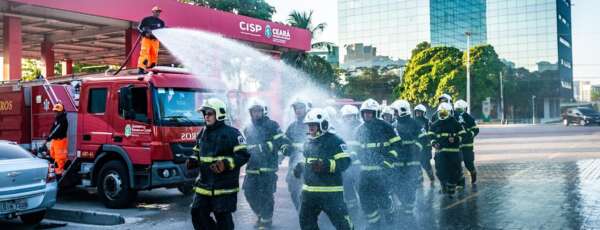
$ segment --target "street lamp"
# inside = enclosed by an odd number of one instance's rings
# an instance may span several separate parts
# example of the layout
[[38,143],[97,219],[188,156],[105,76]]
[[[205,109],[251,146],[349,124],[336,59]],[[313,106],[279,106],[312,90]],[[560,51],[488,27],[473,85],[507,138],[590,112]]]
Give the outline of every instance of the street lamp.
[[534,95],[532,95],[532,124],[535,125],[535,100],[536,96]]
[[470,74],[470,40],[472,33],[467,31],[465,33],[467,40],[467,50],[466,48],[467,55],[466,74],[466,83],[467,101],[467,111],[470,112],[471,99]]

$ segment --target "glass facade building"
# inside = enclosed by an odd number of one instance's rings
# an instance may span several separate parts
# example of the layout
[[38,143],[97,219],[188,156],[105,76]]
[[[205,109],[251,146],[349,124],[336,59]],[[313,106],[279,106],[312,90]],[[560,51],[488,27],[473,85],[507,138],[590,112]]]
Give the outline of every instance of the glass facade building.
[[542,100],[544,117],[556,117],[559,113],[559,100],[566,101],[573,99],[572,68],[571,4],[570,0],[338,0],[339,42],[343,46],[358,43],[375,46],[380,54],[396,58],[409,59],[412,51],[421,41],[428,41],[434,46],[446,45],[465,50],[467,45],[465,32],[471,32],[471,45],[488,44],[493,46],[501,59],[515,68],[525,68],[532,72],[543,72],[556,83],[556,90],[553,95],[548,95]]

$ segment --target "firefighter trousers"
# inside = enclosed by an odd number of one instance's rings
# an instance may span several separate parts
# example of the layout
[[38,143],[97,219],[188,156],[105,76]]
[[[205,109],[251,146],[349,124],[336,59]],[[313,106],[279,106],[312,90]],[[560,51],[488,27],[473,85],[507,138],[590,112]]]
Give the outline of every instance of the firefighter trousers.
[[153,39],[145,37],[143,37],[141,41],[141,45],[140,52],[138,60],[138,68],[147,69],[147,68],[151,68],[157,65],[159,48],[159,42],[157,39]]
[[337,230],[347,230],[354,229],[346,207],[343,196],[343,192],[313,192],[303,191],[299,219],[301,230],[319,230],[318,221],[319,213],[323,212],[327,215]]
[[[298,163],[295,160],[288,165],[290,165],[286,177],[286,181],[289,193],[290,193],[291,199],[296,209],[297,210],[301,209],[300,208],[302,189],[303,182],[302,175],[300,178],[296,178],[293,174],[294,169],[296,164]],[[292,161],[291,157],[289,161]]]
[[[217,196],[208,196],[197,194],[195,194],[191,209],[191,218],[194,229],[199,230],[234,230],[234,224],[232,214],[235,210],[235,206],[237,203],[237,194],[232,194]],[[214,216],[214,219],[211,215],[211,212]]]
[[51,144],[49,152],[52,159],[53,159],[57,166],[55,170],[56,175],[61,175],[64,171],[64,167],[66,163],[67,159],[68,147],[68,143],[67,138],[62,138],[64,139],[55,139],[51,141]]
[[461,150],[463,160],[465,167],[470,173],[476,172],[476,170],[474,162],[474,154],[473,147],[462,147]]
[[257,216],[259,218],[259,222],[264,224],[271,223],[272,221],[274,206],[274,194],[276,191],[277,175],[273,172],[267,172],[269,173],[247,174],[244,180],[243,188],[244,190],[244,194],[252,210]]
[[427,146],[424,146],[423,151],[421,151],[421,166],[426,172],[430,178],[431,179],[432,179],[431,176],[433,176],[433,169],[431,164],[432,154],[432,148]]
[[378,170],[374,171],[361,171],[359,181],[359,193],[360,203],[364,213],[365,213],[370,228],[378,228],[382,222],[382,218],[387,218],[393,214],[392,200],[390,196],[391,185],[389,185],[389,179],[383,174],[384,170]]
[[348,207],[351,211],[359,208],[358,202],[359,204],[358,196],[357,187],[360,170],[359,165],[351,165],[343,174],[344,199]]
[[457,185],[464,181],[462,171],[462,161],[461,157],[460,152],[437,152],[435,156],[435,161],[436,175],[440,181],[442,186],[451,189],[452,192]]
[[406,211],[411,211],[413,206],[416,199],[416,193],[419,187],[422,182],[422,174],[420,165],[407,165],[405,166],[397,167],[396,170],[397,179],[396,182],[392,183],[395,187],[395,191],[396,195],[401,202]]

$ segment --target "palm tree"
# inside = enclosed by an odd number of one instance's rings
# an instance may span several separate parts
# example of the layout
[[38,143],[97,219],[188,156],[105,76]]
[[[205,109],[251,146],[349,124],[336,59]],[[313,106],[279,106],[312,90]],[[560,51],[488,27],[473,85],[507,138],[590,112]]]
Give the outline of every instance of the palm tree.
[[[313,11],[305,12],[307,11],[301,12],[294,10],[289,15],[288,19],[288,23],[292,26],[308,30],[311,34],[311,38],[314,39],[317,34],[324,31],[327,26],[327,23],[319,23],[313,26]],[[286,59],[290,61],[288,63],[296,67],[302,68],[307,65],[310,67],[311,63],[306,63],[312,61],[308,54],[304,52],[286,52],[284,55],[285,60]],[[311,48],[326,48],[328,52],[332,52],[335,44],[330,42],[317,42],[311,44]]]

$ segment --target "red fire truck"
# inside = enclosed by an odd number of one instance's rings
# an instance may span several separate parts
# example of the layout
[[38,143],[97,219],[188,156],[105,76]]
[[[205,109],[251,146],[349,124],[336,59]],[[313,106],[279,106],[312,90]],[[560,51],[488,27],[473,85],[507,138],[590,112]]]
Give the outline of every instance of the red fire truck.
[[219,79],[207,77],[198,77],[171,69],[157,69],[152,69],[148,75],[133,75],[128,73],[118,76],[91,76],[57,79],[50,82],[43,80],[25,83],[13,82],[0,85],[0,139],[14,141],[34,152],[44,144],[55,116],[51,109],[54,104],[60,102],[64,104],[69,123],[68,137],[69,161],[60,183],[61,187],[77,187],[96,190],[102,202],[109,208],[123,208],[135,201],[137,191],[158,188],[176,188],[185,193],[191,192],[191,185],[198,172],[186,168],[186,159],[191,155],[196,135],[203,126],[203,117],[195,111],[206,97],[227,97],[226,87]]

